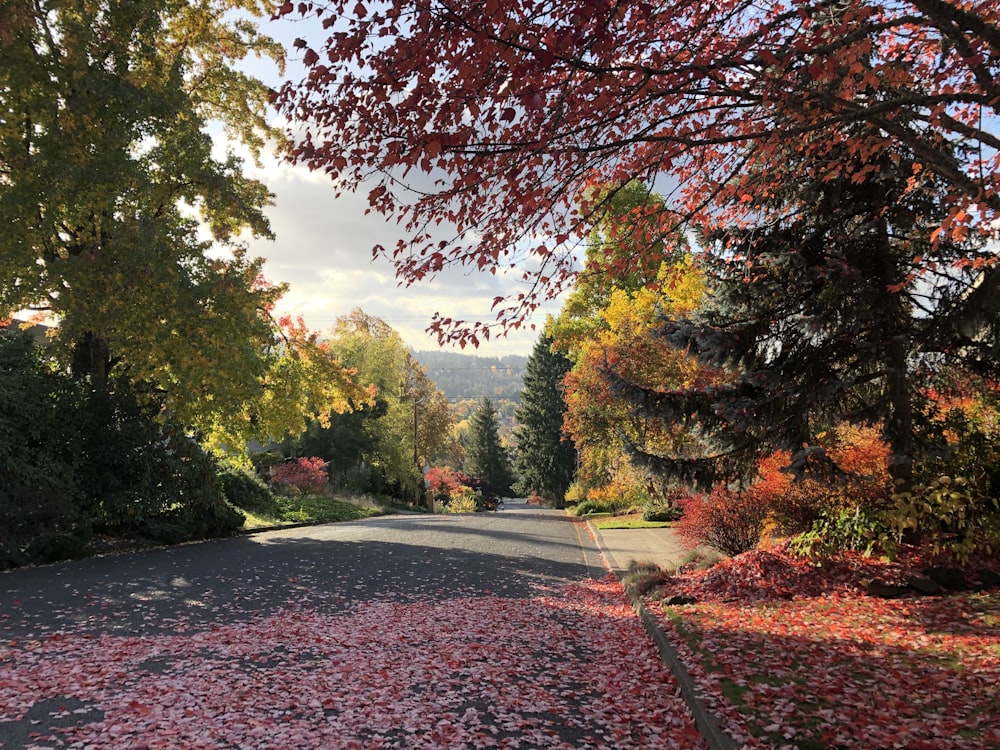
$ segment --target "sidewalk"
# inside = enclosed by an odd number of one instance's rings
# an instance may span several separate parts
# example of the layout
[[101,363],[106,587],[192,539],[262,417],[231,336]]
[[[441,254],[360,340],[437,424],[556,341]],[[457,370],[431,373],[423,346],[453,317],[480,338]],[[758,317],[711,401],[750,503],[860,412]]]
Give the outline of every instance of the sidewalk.
[[652,563],[665,570],[671,572],[684,563],[689,561],[695,552],[713,554],[711,550],[693,545],[681,538],[673,528],[619,529],[599,529],[588,521],[588,523],[609,563],[619,576],[628,571],[629,566],[632,562],[643,563]]

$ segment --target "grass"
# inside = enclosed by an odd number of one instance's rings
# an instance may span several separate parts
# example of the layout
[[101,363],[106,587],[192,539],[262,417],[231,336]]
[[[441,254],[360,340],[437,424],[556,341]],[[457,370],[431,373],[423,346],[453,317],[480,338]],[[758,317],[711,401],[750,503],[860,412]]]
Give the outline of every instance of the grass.
[[617,515],[593,514],[587,517],[594,525],[597,529],[631,529],[654,528],[662,528],[671,526],[674,522],[667,522],[645,521],[640,512],[639,514]]
[[243,528],[247,530],[298,523],[320,523],[358,520],[375,516],[384,515],[388,512],[384,507],[370,500],[328,495],[304,495],[299,497],[277,497],[278,515],[273,515],[243,510],[246,520]]
[[713,550],[700,548],[689,552],[681,559],[676,568],[669,571],[671,573],[676,573],[682,569],[702,571],[709,569],[718,563],[725,559],[725,555]]
[[627,572],[622,581],[627,591],[642,596],[663,585],[668,579],[667,574],[657,566],[651,563],[640,563],[633,561],[630,565]]

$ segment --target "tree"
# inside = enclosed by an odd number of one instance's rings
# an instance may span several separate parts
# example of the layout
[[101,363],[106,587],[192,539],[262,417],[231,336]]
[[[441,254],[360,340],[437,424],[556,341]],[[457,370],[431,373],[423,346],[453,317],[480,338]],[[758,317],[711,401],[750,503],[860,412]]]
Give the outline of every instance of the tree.
[[539,338],[527,363],[520,402],[515,411],[516,426],[513,433],[516,444],[514,467],[519,478],[515,488],[519,492],[541,495],[561,507],[566,492],[573,480],[576,468],[576,449],[572,441],[563,434],[563,419],[566,408],[563,396],[563,378],[573,365],[567,357],[553,350],[553,340],[543,333]]
[[125,379],[111,376],[105,389],[91,389],[53,364],[49,349],[36,345],[27,335],[4,331],[0,335],[0,545],[0,568],[28,562],[47,562],[83,554],[94,532],[174,542],[229,534],[241,526],[245,518],[226,504],[214,460],[167,418],[163,418]]
[[673,481],[634,463],[633,455],[687,455],[697,452],[701,441],[697,433],[661,415],[638,409],[618,389],[620,382],[659,392],[666,389],[688,389],[707,386],[718,380],[718,370],[701,366],[689,352],[656,334],[662,316],[670,313],[674,303],[679,313],[702,288],[702,274],[687,261],[665,269],[663,274],[675,277],[679,300],[675,302],[667,293],[641,289],[631,295],[624,289],[615,289],[599,315],[600,329],[578,349],[575,364],[565,380],[567,408],[564,429],[574,439],[580,454],[580,478],[586,488],[609,487],[614,494],[636,502],[666,504],[666,485]]
[[[320,16],[328,38],[299,40],[308,76],[275,92],[274,104],[296,127],[293,159],[328,173],[341,190],[366,190],[371,208],[404,225],[407,234],[392,248],[375,248],[394,259],[399,277],[408,284],[433,275],[449,263],[493,270],[521,264],[529,288],[510,299],[497,298],[498,321],[474,324],[437,317],[432,326],[442,338],[474,343],[494,330],[518,327],[538,302],[570,284],[575,274],[574,242],[586,236],[602,199],[581,201],[592,185],[623,185],[632,180],[676,186],[662,213],[636,215],[631,233],[653,239],[657,228],[725,219],[733,226],[754,219],[755,206],[800,174],[788,174],[780,157],[790,142],[801,145],[800,166],[819,181],[840,179],[896,153],[908,153],[914,180],[939,183],[944,212],[934,218],[934,241],[990,232],[1000,212],[1000,140],[995,131],[1000,105],[1000,9],[993,0],[862,0],[747,3],[743,0],[668,3],[498,0],[484,4],[383,2],[376,7],[340,0],[320,8],[300,4],[300,13]],[[1000,271],[990,268],[985,282],[992,295]],[[278,14],[293,14],[296,6],[287,2]]]
[[612,294],[620,292],[633,296],[644,289],[666,286],[673,290],[677,283],[676,274],[665,276],[665,267],[683,260],[688,250],[683,236],[651,221],[647,229],[658,228],[654,238],[636,231],[636,217],[662,217],[664,213],[664,198],[635,179],[621,186],[609,185],[591,187],[589,199],[597,199],[602,207],[591,216],[592,224],[587,240],[583,268],[576,278],[559,314],[546,324],[546,332],[552,335],[555,347],[575,361],[579,350],[609,326],[601,313],[610,303]]
[[465,445],[466,455],[462,470],[467,474],[479,480],[485,498],[499,498],[508,494],[514,479],[506,451],[500,440],[495,410],[489,398],[484,396],[470,418],[469,430],[466,436]]
[[[947,207],[941,202],[945,189],[939,180],[915,180],[914,155],[899,152],[877,159],[833,152],[844,171],[840,180],[811,173],[795,148],[789,148],[788,161],[802,170],[803,177],[766,201],[753,202],[759,221],[753,226],[715,228],[704,240],[713,244],[710,303],[689,317],[666,322],[660,332],[673,345],[691,350],[704,364],[725,369],[731,378],[696,388],[656,390],[632,387],[612,372],[619,394],[631,399],[644,413],[697,430],[712,444],[709,456],[656,455],[652,461],[664,471],[691,480],[739,479],[760,455],[775,450],[791,450],[792,466],[801,471],[812,463],[836,474],[840,469],[819,449],[817,436],[842,421],[881,424],[892,453],[889,470],[899,493],[914,489],[914,461],[946,450],[946,445],[918,444],[915,405],[931,371],[945,367],[993,370],[997,341],[987,328],[963,332],[970,318],[970,298],[976,297],[996,253],[970,240],[933,236]],[[999,322],[992,302],[976,310],[994,326]]]
[[579,453],[578,490],[600,490],[631,501],[661,499],[664,490],[648,472],[636,469],[623,454],[643,445],[649,452],[665,440],[676,447],[694,442],[656,417],[638,415],[628,402],[613,393],[606,370],[612,369],[621,376],[649,387],[690,386],[707,374],[699,371],[693,358],[653,334],[659,318],[685,314],[699,305],[704,293],[703,275],[690,257],[686,238],[672,231],[654,239],[659,251],[641,263],[638,257],[646,242],[629,231],[636,215],[658,214],[663,209],[663,198],[635,181],[617,189],[610,185],[594,192],[608,197],[588,240],[585,266],[558,316],[547,323],[546,332],[552,334],[555,349],[566,352],[574,364],[565,381],[565,430],[574,440]]
[[238,71],[234,63],[251,54],[283,62],[282,47],[258,31],[251,17],[273,9],[269,0],[207,0],[203,3],[166,0],[41,0],[0,6],[0,224],[0,312],[32,308],[56,320],[55,350],[79,377],[99,389],[114,370],[157,398],[156,407],[180,423],[233,448],[250,437],[269,438],[303,427],[303,402],[342,409],[363,396],[314,336],[293,320],[275,321],[270,314],[285,288],[262,279],[262,260],[247,258],[240,235],[271,236],[263,209],[272,199],[264,185],[243,175],[243,162],[233,154],[216,157],[208,127],[219,127],[254,154],[277,132],[266,121],[267,90],[261,82]]
[[447,398],[428,374],[428,368],[407,353],[402,400],[411,404],[413,412],[413,438],[411,442],[413,449],[414,463],[419,467],[428,466],[431,460],[447,452],[454,420]]
[[367,473],[367,466],[376,475],[365,480],[374,483],[360,489],[367,491],[388,491],[413,500],[422,496],[422,466],[448,443],[451,419],[447,400],[406,348],[398,333],[382,320],[356,309],[346,316],[340,317],[330,335],[330,346],[340,361],[354,370],[358,381],[371,384],[375,400],[356,415],[326,417],[328,425],[313,425],[299,447],[330,461],[333,475],[342,477]]

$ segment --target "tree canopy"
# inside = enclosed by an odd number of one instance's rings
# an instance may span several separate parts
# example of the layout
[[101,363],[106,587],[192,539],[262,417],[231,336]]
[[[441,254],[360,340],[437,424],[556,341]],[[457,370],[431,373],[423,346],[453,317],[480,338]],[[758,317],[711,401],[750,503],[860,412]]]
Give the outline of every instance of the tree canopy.
[[[382,2],[371,4],[340,1],[319,7],[301,3],[300,13],[319,16],[328,36],[300,40],[308,75],[277,90],[274,104],[298,126],[293,158],[330,175],[341,189],[366,190],[371,208],[402,223],[406,233],[393,248],[375,248],[394,259],[401,279],[413,283],[453,263],[494,270],[521,266],[529,285],[510,299],[496,298],[497,320],[473,325],[441,317],[432,324],[442,338],[475,342],[492,331],[519,325],[536,304],[570,284],[575,271],[574,243],[586,236],[602,199],[587,200],[592,185],[623,185],[634,179],[672,189],[663,211],[634,216],[633,233],[652,239],[683,223],[724,222],[734,226],[753,220],[760,201],[798,177],[801,168],[821,182],[843,177],[845,151],[865,174],[896,154],[906,154],[914,184],[938,184],[946,211],[936,218],[932,241],[994,231],[1000,208],[1000,139],[996,132],[1000,92],[1000,10],[994,0],[869,0],[770,2],[684,0],[678,3],[493,0],[484,4]],[[790,147],[799,154],[793,171],[783,159]],[[279,15],[296,12],[286,2]],[[999,271],[988,272],[991,289]]]
[[41,0],[0,5],[0,218],[0,315],[29,307],[57,322],[55,342],[79,376],[101,380],[113,370],[155,389],[172,418],[234,447],[249,437],[272,437],[303,426],[302,415],[310,402],[340,409],[364,395],[301,322],[273,320],[271,312],[285,287],[267,282],[261,274],[262,260],[246,257],[240,233],[271,237],[263,209],[272,199],[264,185],[243,175],[243,162],[232,153],[217,156],[208,129],[220,128],[255,154],[277,132],[266,123],[267,90],[261,82],[240,72],[235,64],[250,54],[283,62],[283,48],[257,29],[252,17],[273,11],[271,3],[254,0],[173,1]]
[[915,155],[902,151],[861,157],[846,144],[829,152],[841,175],[817,174],[798,146],[786,147],[782,168],[801,176],[764,198],[748,200],[757,220],[734,226],[716,225],[701,241],[712,250],[702,259],[712,292],[703,308],[667,321],[660,332],[672,343],[697,355],[703,363],[731,372],[730,379],[701,388],[656,393],[632,388],[631,395],[647,411],[676,424],[695,425],[716,443],[711,460],[667,457],[662,467],[688,477],[730,476],[747,467],[762,450],[791,450],[799,468],[815,446],[815,436],[841,421],[881,423],[893,451],[893,477],[902,490],[910,486],[915,455],[944,448],[916,444],[914,403],[930,372],[947,367],[994,377],[998,363],[1000,311],[992,266],[997,256],[981,236],[937,233],[950,209],[943,179],[915,178]]

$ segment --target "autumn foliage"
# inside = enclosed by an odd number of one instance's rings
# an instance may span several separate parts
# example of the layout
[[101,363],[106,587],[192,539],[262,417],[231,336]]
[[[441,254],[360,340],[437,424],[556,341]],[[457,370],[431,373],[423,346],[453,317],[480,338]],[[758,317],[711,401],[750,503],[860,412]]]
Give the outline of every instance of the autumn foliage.
[[444,507],[453,501],[459,501],[464,499],[470,491],[474,492],[478,485],[478,481],[458,470],[446,466],[430,467],[425,476],[425,481],[428,493],[438,507]]
[[318,457],[301,457],[294,460],[290,460],[274,466],[270,470],[270,479],[272,486],[283,489],[292,488],[302,493],[316,494],[322,492],[327,486],[329,480],[325,461]]
[[809,531],[819,521],[839,518],[846,514],[860,514],[867,521],[892,508],[893,490],[888,471],[889,448],[876,427],[844,424],[824,435],[824,442],[807,462],[813,465],[801,468],[807,472],[796,478],[789,451],[778,451],[763,458],[758,462],[755,480],[739,492],[717,484],[710,492],[678,498],[677,503],[685,512],[678,526],[680,533],[695,543],[707,543],[733,556],[756,548],[767,531],[781,538]]
[[[366,193],[371,209],[399,222],[405,230],[395,247],[374,249],[393,259],[401,279],[409,283],[432,276],[449,263],[485,269],[522,267],[531,286],[511,299],[497,298],[498,321],[472,324],[443,315],[433,324],[442,337],[472,342],[496,329],[518,326],[539,301],[572,283],[575,271],[573,245],[584,237],[601,202],[578,202],[590,187],[666,177],[678,187],[668,213],[634,212],[638,235],[661,236],[673,223],[710,218],[735,226],[755,215],[759,204],[801,178],[800,167],[787,158],[790,148],[819,181],[840,178],[844,151],[862,164],[861,181],[892,155],[913,155],[913,186],[936,184],[947,211],[934,237],[961,239],[988,227],[1000,210],[1000,150],[991,129],[999,111],[1000,11],[993,0],[967,2],[849,0],[832,8],[825,2],[747,4],[738,0],[675,3],[493,0],[484,4],[420,4],[394,0],[376,5],[341,0],[320,7],[300,2],[297,13],[318,17],[326,32],[296,41],[308,73],[274,93],[274,105],[296,125],[293,159],[330,175],[339,188]],[[296,5],[285,2],[277,15],[296,15]],[[919,275],[933,260],[914,261]]]
[[755,548],[760,540],[768,517],[768,508],[749,492],[734,492],[722,486],[717,486],[707,495],[697,494],[683,499],[678,503],[684,513],[677,527],[680,534],[695,544],[707,544],[729,555],[737,555]]

